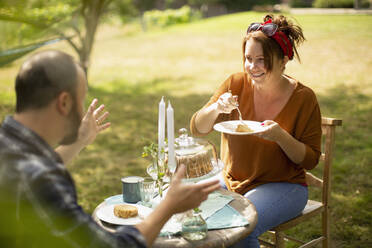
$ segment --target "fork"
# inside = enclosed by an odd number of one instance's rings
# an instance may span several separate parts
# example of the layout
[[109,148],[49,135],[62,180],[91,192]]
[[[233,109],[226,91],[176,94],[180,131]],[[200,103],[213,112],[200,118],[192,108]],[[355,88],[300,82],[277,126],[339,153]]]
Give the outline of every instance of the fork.
[[[239,108],[239,104],[237,100],[238,98],[238,96],[234,95],[236,96],[233,96],[234,101],[235,103],[233,104],[236,108],[238,112],[239,116],[239,120],[240,120],[242,124],[244,124],[241,112]],[[229,91],[230,93],[232,92],[230,91]]]

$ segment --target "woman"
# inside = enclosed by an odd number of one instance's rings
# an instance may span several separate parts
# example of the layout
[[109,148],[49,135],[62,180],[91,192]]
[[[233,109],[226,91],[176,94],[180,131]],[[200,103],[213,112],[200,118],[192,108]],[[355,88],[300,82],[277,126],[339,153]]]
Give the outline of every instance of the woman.
[[243,40],[243,54],[244,72],[232,74],[218,89],[207,104],[200,110],[194,114],[191,120],[191,132],[197,136],[205,135],[212,131],[214,124],[222,121],[235,120],[239,118],[234,96],[238,96],[238,105],[244,120],[259,121],[265,127],[265,131],[255,135],[237,135],[221,134],[221,158],[225,165],[222,175],[221,185],[228,189],[244,195],[255,205],[258,213],[258,223],[254,231],[244,240],[238,244],[242,247],[259,247],[258,237],[267,230],[300,214],[306,205],[308,193],[305,178],[305,170],[313,169],[318,162],[320,154],[321,128],[321,116],[316,97],[313,91],[293,78],[284,74],[285,66],[295,55],[299,59],[296,47],[305,40],[301,28],[293,23],[283,16],[275,17],[269,15],[264,18],[264,23],[251,23]]

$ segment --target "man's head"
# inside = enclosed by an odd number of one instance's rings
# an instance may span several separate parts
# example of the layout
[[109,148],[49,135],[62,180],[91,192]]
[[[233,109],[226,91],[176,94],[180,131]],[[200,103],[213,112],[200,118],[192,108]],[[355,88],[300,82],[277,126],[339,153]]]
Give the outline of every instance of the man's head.
[[55,112],[57,117],[62,117],[61,121],[64,126],[62,129],[64,133],[59,142],[61,144],[68,144],[72,143],[76,140],[80,124],[83,114],[83,104],[86,92],[86,79],[84,71],[74,60],[71,56],[59,51],[50,50],[38,53],[29,58],[22,66],[16,78],[15,86],[16,94],[16,113],[21,114],[28,111],[38,111],[48,108],[52,108]]

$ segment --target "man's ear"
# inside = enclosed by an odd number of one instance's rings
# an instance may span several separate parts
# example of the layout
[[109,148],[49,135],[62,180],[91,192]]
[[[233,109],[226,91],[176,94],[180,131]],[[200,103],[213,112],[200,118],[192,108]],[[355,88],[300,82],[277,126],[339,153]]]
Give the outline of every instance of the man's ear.
[[71,94],[65,91],[62,91],[58,96],[56,102],[57,111],[61,114],[65,116],[67,116],[70,112],[73,104],[73,100]]

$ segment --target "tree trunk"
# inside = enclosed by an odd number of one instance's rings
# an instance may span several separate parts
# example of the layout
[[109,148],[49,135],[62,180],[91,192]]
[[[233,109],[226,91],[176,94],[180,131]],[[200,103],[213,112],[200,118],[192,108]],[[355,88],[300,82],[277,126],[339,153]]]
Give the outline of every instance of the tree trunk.
[[80,62],[84,69],[86,74],[88,74],[88,69],[90,65],[90,57],[92,50],[95,36],[100,18],[104,11],[104,8],[107,1],[105,0],[94,0],[87,2],[83,6],[83,16],[84,20],[85,32],[82,38],[82,42],[81,47],[79,50],[79,56]]
[[354,0],[354,9],[359,9],[359,1],[358,0]]
[[143,33],[144,32],[148,31],[147,30],[147,25],[144,14],[145,12],[146,11],[141,11],[140,18],[141,18],[140,20]]

